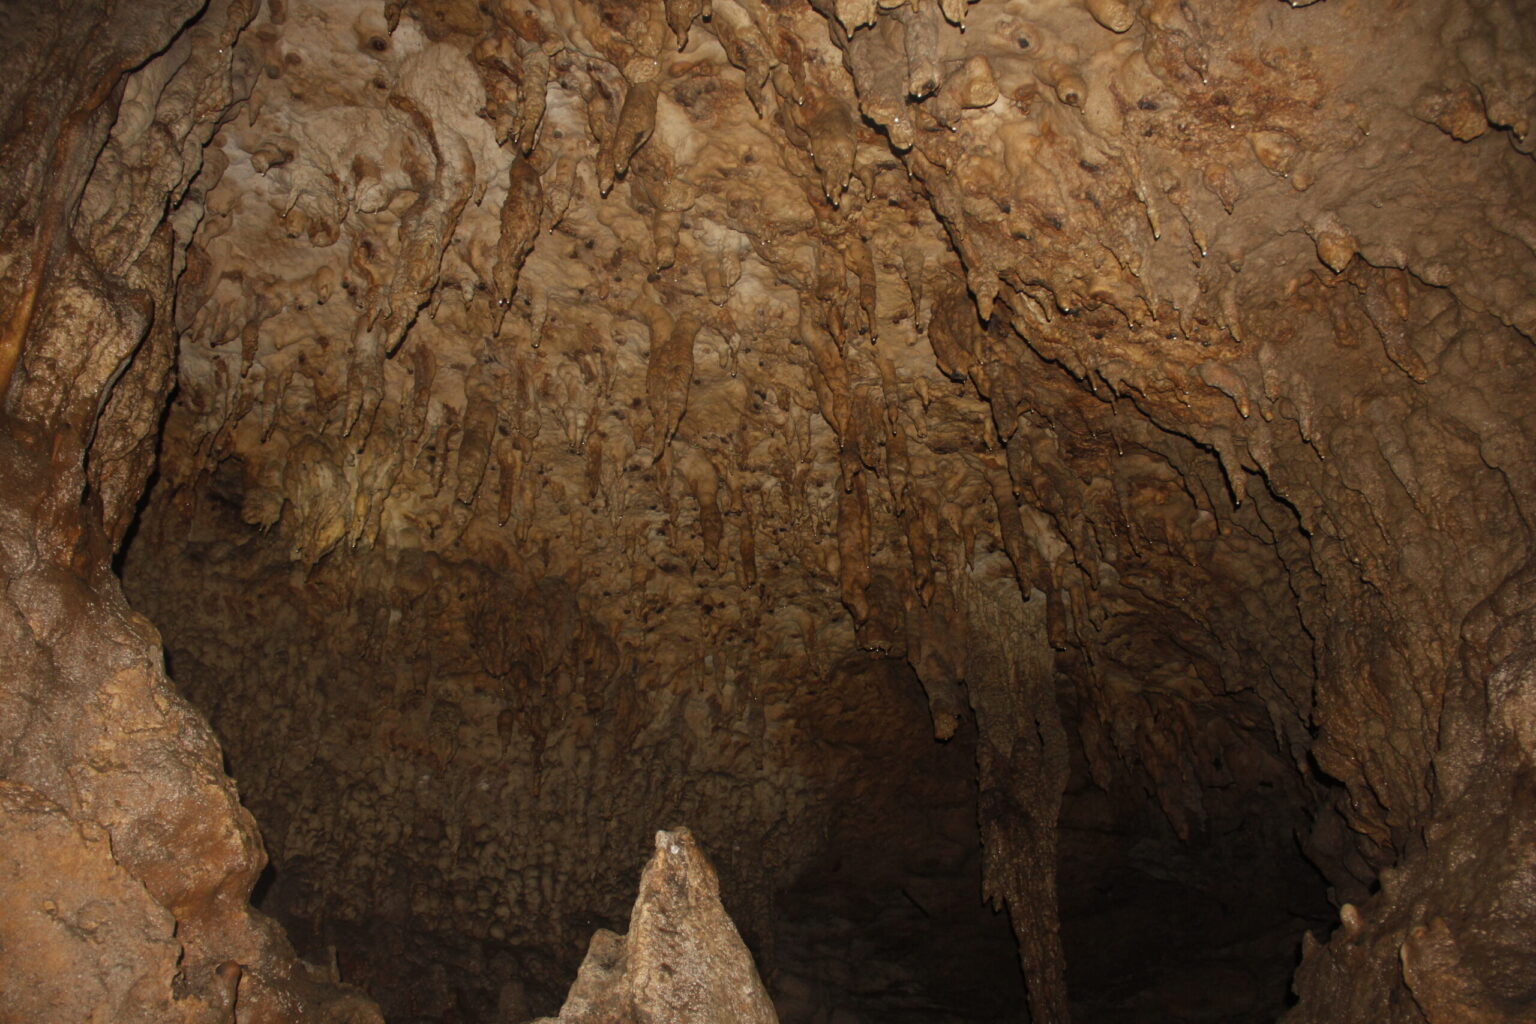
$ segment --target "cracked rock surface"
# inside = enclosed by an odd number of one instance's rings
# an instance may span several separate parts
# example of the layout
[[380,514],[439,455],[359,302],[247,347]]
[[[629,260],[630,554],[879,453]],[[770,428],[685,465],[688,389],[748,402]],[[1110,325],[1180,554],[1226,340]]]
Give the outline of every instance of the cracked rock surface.
[[[70,9],[12,3],[0,91],[0,457],[0,807],[0,976],[25,949],[43,950],[0,996],[2,1019],[230,1019],[372,1019],[417,1020],[523,1020],[558,1011],[593,931],[645,933],[630,887],[659,827],[685,822],[718,867],[719,893],[784,1020],[1064,1020],[1527,1021],[1536,1010],[1536,694],[1531,509],[1536,490],[1536,21],[1526,0],[1278,3],[1225,0],[149,0]],[[704,993],[744,962],[689,968]]]

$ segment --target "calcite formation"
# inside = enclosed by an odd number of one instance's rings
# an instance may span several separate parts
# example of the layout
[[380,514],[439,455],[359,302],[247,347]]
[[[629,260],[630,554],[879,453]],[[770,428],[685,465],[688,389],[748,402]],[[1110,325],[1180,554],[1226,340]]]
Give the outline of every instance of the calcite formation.
[[600,1024],[621,1019],[643,1022],[778,1024],[778,1019],[747,950],[719,900],[718,879],[689,829],[657,832],[654,852],[641,877],[628,934],[622,936],[601,930],[595,934],[577,978],[558,1018],[543,1018],[539,1024]]
[[[1523,1021],[1536,1012],[1536,749],[1531,504],[1536,492],[1536,19],[1525,0],[1263,0],[212,0],[10,5],[0,97],[0,457],[0,736],[0,967],[2,1019],[348,1020],[391,1019],[519,1020],[556,1012],[594,929],[623,930],[633,878],[658,827],[686,822],[719,865],[719,891],[787,1019],[1000,1019],[964,967],[925,983],[900,952],[804,954],[846,924],[908,937],[948,929],[956,950],[998,933],[951,899],[962,884],[1007,910],[1032,1020],[1257,1018],[1309,1023]],[[1191,955],[1132,993],[1114,987],[1148,951]],[[1126,950],[1087,931],[1090,920],[1143,937]],[[689,969],[700,993],[726,982],[707,957]]]

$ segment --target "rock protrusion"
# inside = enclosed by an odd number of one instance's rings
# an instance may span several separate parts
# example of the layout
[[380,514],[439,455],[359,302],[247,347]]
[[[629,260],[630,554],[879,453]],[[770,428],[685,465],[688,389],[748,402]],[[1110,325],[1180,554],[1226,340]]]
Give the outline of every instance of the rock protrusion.
[[747,949],[719,900],[719,880],[688,828],[656,832],[654,854],[644,870],[627,936],[598,929],[559,1016],[535,1024],[612,1024],[616,1022],[664,1022],[671,1024],[777,1024],[777,1017]]

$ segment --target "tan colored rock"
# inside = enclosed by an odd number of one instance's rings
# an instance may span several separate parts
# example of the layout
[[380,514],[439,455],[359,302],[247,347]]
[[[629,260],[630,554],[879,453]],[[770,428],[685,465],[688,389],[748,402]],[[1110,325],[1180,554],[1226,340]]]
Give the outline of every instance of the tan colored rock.
[[[1533,24],[1523,3],[1280,4],[860,2],[157,2],[16,6],[0,96],[0,385],[9,455],[0,482],[6,566],[0,622],[5,780],[42,796],[13,840],[109,894],[114,953],[58,947],[127,1018],[112,961],[146,982],[143,1013],[160,1013],[166,913],[199,1008],[235,983],[252,1019],[323,1016],[356,980],[399,1017],[470,1016],[553,1005],[595,920],[623,917],[633,851],[659,820],[689,819],[710,842],[745,931],[772,937],[777,900],[817,866],[862,791],[843,787],[855,739],[901,703],[897,685],[842,692],[853,663],[915,667],[938,735],[982,744],[989,889],[1013,911],[1040,1016],[1065,1016],[1061,961],[1106,945],[1071,932],[1096,880],[1069,874],[1079,852],[1108,873],[1134,847],[1175,878],[1209,836],[1265,838],[1206,877],[1241,916],[1274,891],[1259,874],[1299,837],[1325,880],[1297,889],[1340,921],[1297,974],[1298,1022],[1519,1016],[1531,992],[1528,857],[1532,720],[1524,684],[1533,464]],[[1271,989],[1230,978],[1201,992],[1273,994],[1230,1015],[1278,1012],[1300,918],[1282,915]],[[268,903],[327,971],[309,970],[246,900],[265,855],[277,868]],[[997,666],[1026,632],[1050,663],[1052,688]],[[169,648],[174,686],[116,592],[111,566]],[[989,629],[985,610],[1028,597],[1029,625]],[[1166,845],[1084,841],[1133,826]],[[110,832],[113,862],[89,852],[93,826]],[[1071,755],[1063,789],[1052,699]]]
[[962,67],[946,82],[945,89],[956,89],[956,99],[960,106],[970,109],[979,109],[991,106],[1000,95],[992,67],[984,56],[977,55],[968,59]]
[[1086,0],[1086,7],[1095,20],[1105,28],[1118,34],[1126,32],[1135,24],[1136,14],[1134,7],[1123,0]]
[[[63,809],[23,783],[0,782],[0,904],[6,909],[0,920],[0,948],[5,950],[6,983],[0,991],[0,1020],[161,1021],[174,1019],[172,983],[179,949],[173,938],[176,920],[113,860],[107,833],[91,823],[84,826],[70,820]],[[229,1016],[234,992],[209,993],[216,1003],[207,1009]]]
[[657,832],[654,852],[642,875],[628,933],[622,936],[601,929],[593,937],[581,970],[558,1017],[543,1019],[568,1024],[671,1022],[678,1024],[777,1024],[778,1019],[746,948],[720,902],[718,878],[688,828]]

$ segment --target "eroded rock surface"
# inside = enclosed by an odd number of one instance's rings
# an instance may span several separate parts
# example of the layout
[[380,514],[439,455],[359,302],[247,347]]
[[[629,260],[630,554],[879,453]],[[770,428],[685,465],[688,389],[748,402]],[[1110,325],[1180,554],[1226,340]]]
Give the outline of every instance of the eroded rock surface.
[[164,207],[199,171],[203,147],[241,88],[227,51],[255,10],[240,4],[7,5],[7,70],[0,106],[6,136],[0,155],[4,327],[0,327],[0,389],[8,385],[0,453],[0,806],[0,1021],[288,1021],[299,1018],[355,1024],[381,1019],[371,1001],[300,961],[278,927],[247,903],[266,858],[255,823],[239,801],[207,723],[178,694],[164,672],[159,634],[125,602],[110,562],[154,464],[155,430],[170,383],[175,344],[169,314],[177,244]]
[[[277,868],[265,903],[315,952],[403,1017],[486,1016],[507,982],[553,999],[595,925],[621,921],[635,858],[655,820],[689,820],[717,856],[728,903],[775,981],[776,902],[830,858],[851,764],[894,764],[908,669],[925,689],[934,736],[975,743],[985,891],[1010,911],[1036,1021],[1119,1012],[1068,989],[1077,938],[1059,908],[1090,914],[1112,874],[1252,916],[1253,928],[1205,929],[1267,950],[1249,978],[1284,973],[1304,925],[1315,931],[1296,979],[1295,1021],[1526,1020],[1532,1004],[1530,597],[1536,314],[1536,24],[1522,0],[1351,2],[892,0],[223,1],[81,9],[93,43],[77,55],[61,14],[20,16],[1,93],[0,376],[8,422],[30,450],[8,488],[18,582],[54,565],[89,596],[56,612],[61,631],[92,608],[119,608],[106,567],[117,553],[133,603],[163,630],[175,682],[220,735]],[[77,716],[41,720],[7,690],[20,751],[4,770],[31,837],[121,891],[80,810],[107,781],[60,789]],[[256,842],[204,732],[186,745],[229,833]],[[127,902],[112,925],[144,972],[163,962],[163,918]],[[175,760],[135,776],[147,822],[191,807]],[[239,932],[256,856],[204,860],[241,909],[197,937]],[[12,633],[14,694],[51,693],[57,671]],[[1301,850],[1337,923],[1244,892],[1304,890]],[[40,621],[57,587],[9,587],[18,622]],[[152,666],[129,692],[165,694],[153,722],[186,714]],[[107,677],[85,664],[71,677],[82,705],[106,699]],[[849,723],[871,723],[868,749],[847,742]],[[1204,990],[1241,989],[1217,970]]]
[[595,934],[571,991],[557,1018],[543,1018],[541,1024],[600,1024],[604,1022],[675,1022],[681,1024],[740,1022],[747,1024],[777,1024],[778,1019],[749,953],[720,902],[717,876],[689,830],[681,828],[655,834],[655,851],[642,874],[628,932],[621,936],[604,930]]
[[106,542],[78,520],[79,475],[61,493],[36,454],[9,438],[0,443],[6,483],[0,490],[0,567],[5,583],[0,611],[0,669],[6,681],[0,712],[8,726],[0,761],[0,977],[0,1021],[287,1021],[299,1016],[342,1024],[365,1024],[381,1020],[372,1002],[298,960],[279,927],[247,904],[266,857],[259,834],[220,763],[220,750],[205,722],[175,691],[163,670],[159,636],[145,619],[129,609],[105,558]]

